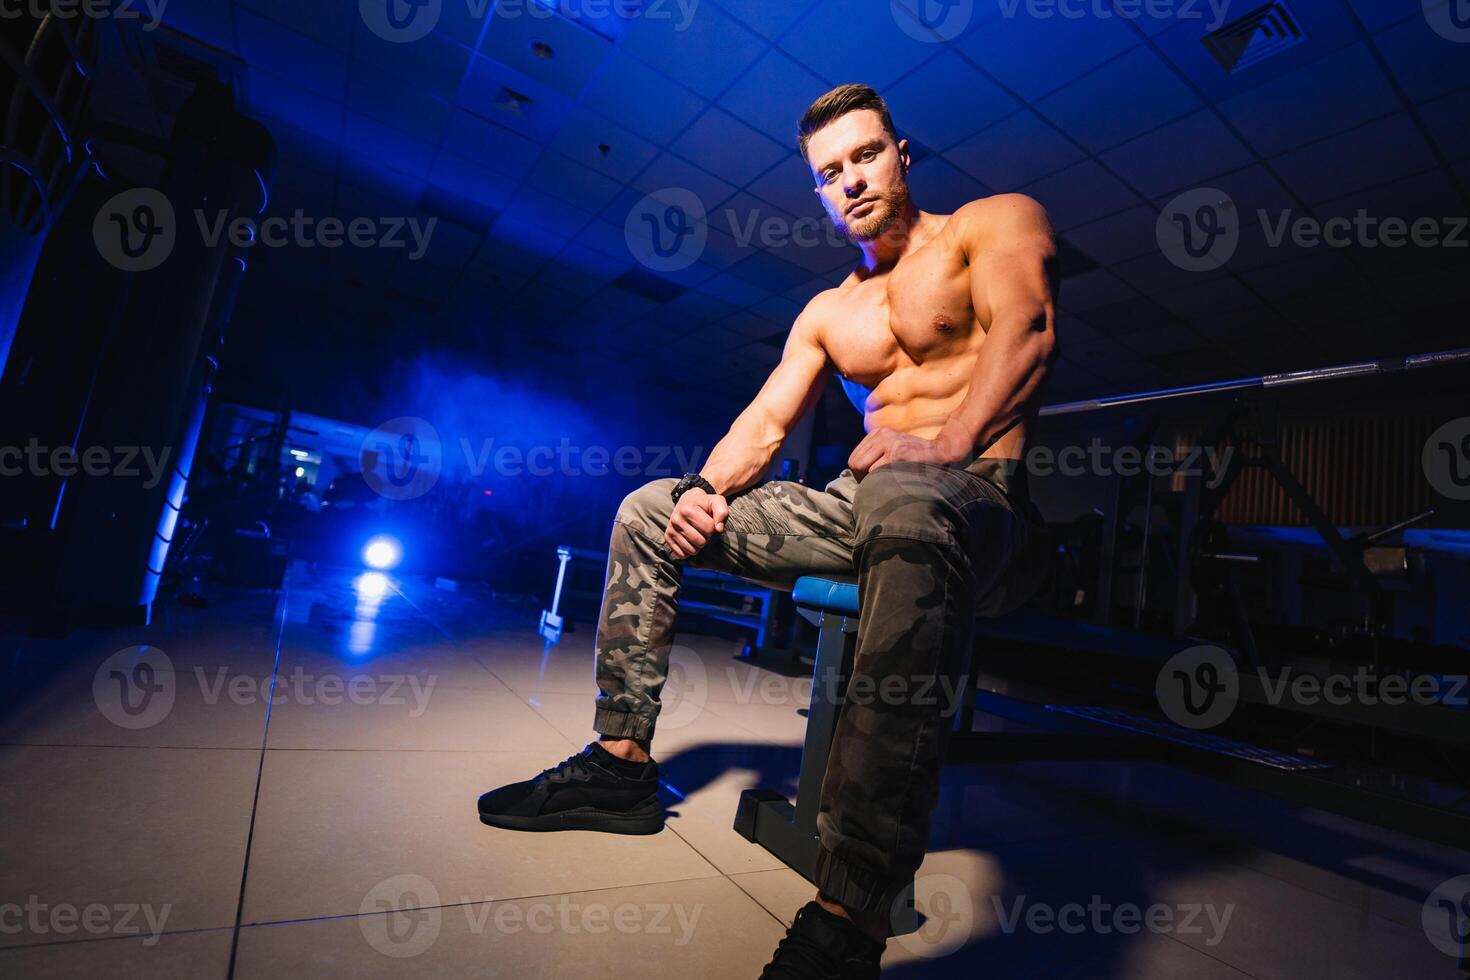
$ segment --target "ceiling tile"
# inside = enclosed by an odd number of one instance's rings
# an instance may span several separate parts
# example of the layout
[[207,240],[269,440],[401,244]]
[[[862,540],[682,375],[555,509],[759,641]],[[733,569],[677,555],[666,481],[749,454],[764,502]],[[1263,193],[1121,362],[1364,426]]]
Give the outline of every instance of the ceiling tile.
[[[1200,100],[1159,56],[1149,49],[1139,47],[1082,77],[1061,90],[1036,103],[1037,111],[1060,127],[1085,147],[1095,152],[1100,152],[1192,112],[1201,106]],[[1134,93],[1148,93],[1147,98],[1139,98]]]
[[[884,95],[899,134],[904,137],[914,137],[931,148],[941,150],[966,140],[978,131],[1020,108],[1016,100],[982,74],[970,63],[947,50],[889,88]],[[934,98],[935,92],[963,92],[963,98],[954,100]]]
[[1066,239],[1088,256],[1105,265],[1122,261],[1160,250],[1156,229],[1159,213],[1157,209],[1146,206],[1138,206],[1071,229],[1067,232]]
[[1184,289],[1152,294],[1155,301],[1164,308],[1187,320],[1251,308],[1259,304],[1259,300],[1240,280],[1233,277],[1217,277],[1188,287]]
[[780,3],[771,3],[767,0],[718,0],[717,5],[745,26],[769,39],[773,40],[790,28],[812,5],[815,0],[790,0]]
[[912,166],[909,176],[910,191],[919,207],[939,213],[951,213],[971,201],[987,196],[991,193],[989,189],[940,157],[935,156],[919,161]]
[[1273,168],[1305,203],[1314,204],[1435,167],[1436,161],[1431,149],[1407,114],[1399,113],[1276,157],[1272,162]]
[[570,204],[580,210],[596,213],[601,211],[616,198],[625,186],[556,152],[544,153],[527,178],[527,185]]
[[584,165],[622,182],[628,182],[657,156],[658,148],[648,141],[609,121],[586,107],[578,106],[572,112],[566,123],[551,144],[551,148]]
[[460,94],[459,104],[482,117],[544,144],[553,139],[570,114],[573,102],[565,96],[493,60],[480,56],[475,56]]
[[999,192],[1010,191],[1063,168],[1083,157],[1084,152],[1053,127],[1028,109],[1016,113],[952,147],[943,154],[946,159]]
[[443,147],[447,151],[477,162],[479,166],[519,179],[528,174],[543,151],[541,146],[532,140],[466,110],[460,109],[452,113],[443,141]]
[[1436,145],[1444,154],[1452,159],[1470,156],[1470,87],[1458,92],[1426,103],[1419,108],[1419,113]]
[[1137,291],[1108,271],[1100,269],[1063,279],[1058,288],[1057,303],[1065,310],[1084,313],[1090,309],[1137,296]]
[[718,108],[712,108],[691,124],[669,148],[684,158],[738,187],[751,181],[790,153],[787,149]]
[[853,3],[848,0],[823,0],[801,21],[799,29],[781,39],[780,46],[800,64],[834,85],[860,81],[882,92],[895,81],[939,52],[940,45],[920,41],[903,32],[898,26],[889,3]]
[[[266,18],[341,52],[347,52],[357,16],[355,8],[346,4],[326,7],[305,5],[293,0],[236,0],[236,6]],[[182,6],[223,6],[206,4],[179,5]]]
[[735,193],[736,188],[717,177],[669,153],[662,153],[634,182],[634,187],[643,194],[651,194],[667,188],[679,188],[693,192],[699,199],[707,214]]
[[[1470,79],[1470,38],[1470,30],[1462,26],[1458,42],[1449,40],[1437,33],[1430,25],[1430,14],[1426,10],[1421,16],[1409,18],[1377,34],[1375,40],[1378,49],[1388,63],[1392,72],[1413,101],[1421,102],[1463,87]],[[1450,6],[1439,3],[1436,8],[1447,22],[1450,17]],[[1444,25],[1446,29],[1454,30],[1453,21]],[[1463,0],[1453,0],[1457,5]]]
[[[711,4],[680,4],[664,3],[643,12],[622,42],[621,49],[705,97],[714,98],[760,57],[767,45],[766,41]],[[650,16],[652,9],[657,9],[668,16]]]
[[[575,98],[600,67],[612,49],[610,41],[549,10],[543,15],[530,16],[526,13],[532,7],[520,4],[499,4],[478,49],[480,54],[494,59],[567,96]],[[549,52],[550,57],[539,56],[538,50]]]
[[1138,44],[1140,38],[1122,18],[1070,17],[1060,14],[1046,17],[1030,16],[1023,12],[1018,16],[1003,16],[985,21],[955,42],[956,47],[970,57],[980,67],[1024,99],[1033,100],[1059,88]]
[[262,70],[252,69],[248,76],[244,102],[254,112],[269,119],[279,120],[292,129],[309,133],[325,147],[331,147],[326,152],[335,157],[337,143],[340,138],[343,113],[342,101],[324,97]]
[[344,98],[347,78],[347,59],[343,53],[271,21],[242,10],[237,10],[235,18],[241,56],[250,64],[317,94],[338,101]]
[[1202,110],[1114,148],[1101,156],[1101,161],[1146,197],[1152,198],[1205,182],[1212,177],[1233,171],[1256,162],[1254,155],[1230,133],[1229,129],[1210,110]]
[[757,61],[750,71],[742,75],[720,98],[720,106],[741,120],[787,148],[795,147],[799,121],[810,104],[830,88],[828,84],[802,67],[781,51],[773,48]]
[[395,43],[376,36],[359,19],[352,43],[353,58],[380,67],[396,77],[412,79],[417,86],[446,101],[454,101],[470,62],[470,51],[438,35],[431,35],[413,43]]
[[829,220],[817,194],[811,170],[797,153],[790,153],[775,166],[747,185],[747,192],[798,218],[813,218],[825,221]]
[[482,205],[501,210],[507,205],[516,189],[516,180],[482,167],[477,163],[452,153],[441,151],[435,161],[429,177],[435,185]]
[[582,100],[584,104],[642,136],[659,144],[666,144],[706,107],[706,101],[643,63],[620,51],[615,51],[600,74],[589,87]]
[[429,173],[435,156],[435,148],[432,144],[418,140],[373,120],[350,112],[346,117],[343,138],[344,150],[365,158],[377,160],[383,165],[407,174],[426,177]]
[[1026,185],[1022,190],[1036,199],[1045,207],[1056,230],[1064,231],[1111,213],[1117,212],[1142,203],[1138,196],[1092,160],[1085,160],[1058,173]]
[[349,110],[371,118],[420,140],[438,145],[451,112],[450,105],[404,79],[393,76],[376,67],[357,60],[351,67],[347,93],[347,105]]
[[1399,100],[1364,44],[1357,44],[1220,104],[1219,109],[1259,154],[1274,155],[1398,110]]

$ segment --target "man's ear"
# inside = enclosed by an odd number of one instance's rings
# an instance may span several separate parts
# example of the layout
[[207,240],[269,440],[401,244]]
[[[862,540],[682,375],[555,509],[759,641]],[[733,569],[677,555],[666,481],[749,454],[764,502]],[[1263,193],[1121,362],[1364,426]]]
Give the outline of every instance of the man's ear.
[[911,165],[911,161],[908,150],[909,142],[905,137],[897,142],[897,148],[900,159],[901,169],[906,173]]

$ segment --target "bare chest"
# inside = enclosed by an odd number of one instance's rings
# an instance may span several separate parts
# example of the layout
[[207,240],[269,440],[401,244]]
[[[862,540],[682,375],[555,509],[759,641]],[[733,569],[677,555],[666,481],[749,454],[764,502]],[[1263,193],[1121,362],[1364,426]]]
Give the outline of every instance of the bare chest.
[[970,294],[968,269],[959,253],[928,245],[903,260],[891,272],[844,289],[826,328],[828,354],[845,381],[871,389],[895,373],[967,353],[983,338],[983,329],[977,322]]

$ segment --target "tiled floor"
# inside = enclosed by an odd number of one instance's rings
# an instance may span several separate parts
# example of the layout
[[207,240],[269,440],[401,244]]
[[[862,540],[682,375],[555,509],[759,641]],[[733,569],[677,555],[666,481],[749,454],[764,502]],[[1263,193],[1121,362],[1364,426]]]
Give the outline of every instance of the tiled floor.
[[[472,807],[479,792],[551,766],[593,738],[591,632],[584,628],[543,653],[531,611],[405,579],[376,596],[345,574],[294,568],[281,595],[217,591],[209,610],[160,606],[151,628],[76,634],[64,641],[6,639],[6,686],[25,694],[0,722],[0,977],[529,977],[754,978],[812,887],[730,826],[740,790],[759,785],[792,789],[805,721],[803,672],[734,660],[735,644],[711,637],[681,636],[655,748],[666,784],[667,828],[658,835],[524,834],[481,826]],[[1464,975],[1431,942],[1422,919],[1431,891],[1470,869],[1470,857],[1320,813],[1296,808],[1158,765],[1109,762],[948,767],[917,898],[928,919],[919,933],[889,941],[885,977],[1446,978]]]

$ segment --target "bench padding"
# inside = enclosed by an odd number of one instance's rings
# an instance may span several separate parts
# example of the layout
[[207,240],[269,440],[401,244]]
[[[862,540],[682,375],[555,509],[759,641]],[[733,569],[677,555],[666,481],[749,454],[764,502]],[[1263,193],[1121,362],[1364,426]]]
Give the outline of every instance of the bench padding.
[[819,576],[803,576],[796,581],[792,593],[794,602],[799,606],[850,616],[858,616],[858,589],[855,581],[830,578]]

